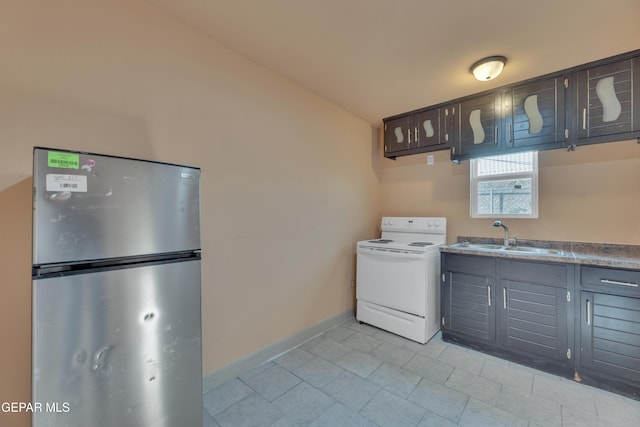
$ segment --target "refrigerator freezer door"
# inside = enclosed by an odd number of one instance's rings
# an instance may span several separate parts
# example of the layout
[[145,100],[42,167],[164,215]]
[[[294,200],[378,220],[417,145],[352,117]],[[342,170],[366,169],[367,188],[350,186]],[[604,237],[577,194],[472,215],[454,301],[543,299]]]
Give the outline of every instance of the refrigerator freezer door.
[[199,208],[199,169],[160,163],[113,157],[36,148],[34,152],[34,202],[33,265],[57,264],[195,250],[200,249]]
[[195,260],[35,280],[33,284],[33,401],[41,405],[42,410],[33,413],[33,426],[90,426],[97,427],[156,426],[202,426],[201,314],[200,295],[200,260]]

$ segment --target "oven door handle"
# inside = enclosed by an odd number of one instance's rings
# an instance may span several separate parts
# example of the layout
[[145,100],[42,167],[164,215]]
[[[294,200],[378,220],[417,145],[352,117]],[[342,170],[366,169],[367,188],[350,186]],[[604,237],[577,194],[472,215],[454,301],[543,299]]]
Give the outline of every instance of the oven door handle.
[[358,248],[357,253],[362,255],[385,259],[393,258],[400,259],[424,259],[424,253],[412,252],[405,251],[401,250],[389,249],[383,249],[364,247],[366,248]]

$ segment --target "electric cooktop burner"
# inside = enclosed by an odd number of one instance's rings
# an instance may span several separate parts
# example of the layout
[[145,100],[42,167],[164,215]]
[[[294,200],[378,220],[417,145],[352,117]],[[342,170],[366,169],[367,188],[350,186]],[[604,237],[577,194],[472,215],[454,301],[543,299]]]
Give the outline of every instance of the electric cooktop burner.
[[368,242],[373,243],[389,243],[394,241],[390,239],[379,239],[377,240],[371,240]]
[[429,246],[434,244],[431,242],[414,242],[407,245],[409,246],[424,247]]

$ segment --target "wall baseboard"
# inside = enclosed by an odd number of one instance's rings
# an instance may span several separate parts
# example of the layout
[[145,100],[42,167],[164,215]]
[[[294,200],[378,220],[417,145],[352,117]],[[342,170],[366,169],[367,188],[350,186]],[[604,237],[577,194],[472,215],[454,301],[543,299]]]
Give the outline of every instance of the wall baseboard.
[[329,318],[293,335],[265,347],[253,353],[234,361],[220,369],[204,375],[203,380],[203,393],[207,392],[219,385],[245,372],[250,369],[265,363],[338,325],[354,317],[353,310],[351,309]]

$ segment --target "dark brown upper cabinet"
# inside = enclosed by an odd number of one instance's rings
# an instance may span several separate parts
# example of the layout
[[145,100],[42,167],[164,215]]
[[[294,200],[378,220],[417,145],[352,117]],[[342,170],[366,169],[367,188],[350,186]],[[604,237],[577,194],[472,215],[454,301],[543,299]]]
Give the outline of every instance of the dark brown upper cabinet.
[[501,98],[501,93],[491,93],[486,95],[468,99],[460,103],[459,108],[460,112],[459,133],[457,144],[451,145],[455,148],[452,152],[452,156],[456,157],[460,157],[472,155],[490,155],[501,149],[501,143],[502,133],[500,128],[502,123],[500,110]]
[[577,71],[575,75],[576,89],[576,108],[573,115],[575,126],[576,144],[595,143],[637,137],[637,131],[640,131],[640,57],[636,56],[608,63]]
[[441,131],[444,147],[445,148],[451,147],[454,142],[458,140],[459,126],[459,106],[455,103],[450,105],[446,105],[440,108],[440,115]]
[[444,142],[445,137],[442,132],[441,120],[447,119],[441,113],[439,108],[420,111],[399,117],[384,120],[384,141],[385,157],[394,158],[401,155],[415,154],[423,152],[445,149],[449,148]]
[[389,120],[384,123],[384,153],[386,157],[401,155],[409,149],[410,145],[410,139],[413,126],[413,116],[406,116]]
[[533,149],[537,150],[562,147],[568,134],[565,122],[565,102],[568,83],[568,78],[562,77],[553,77],[532,82],[514,87],[504,93],[502,107],[504,119],[505,147],[508,150],[514,149],[519,150]]
[[503,154],[513,151],[539,150],[562,147],[568,134],[565,124],[565,102],[568,83],[568,79],[559,76],[532,81],[502,90],[466,99],[460,103],[460,131],[456,143],[452,145],[452,157],[453,161],[482,156]]
[[[630,52],[477,94],[385,119],[385,157],[393,157],[450,148],[453,162],[478,157],[503,154],[518,151],[543,150],[595,143],[640,138],[640,50]],[[428,131],[427,120],[433,127],[433,132]]]
[[420,147],[431,147],[436,146],[442,143],[440,124],[440,116],[439,109],[434,109],[421,112],[414,115],[414,136],[416,144]]

